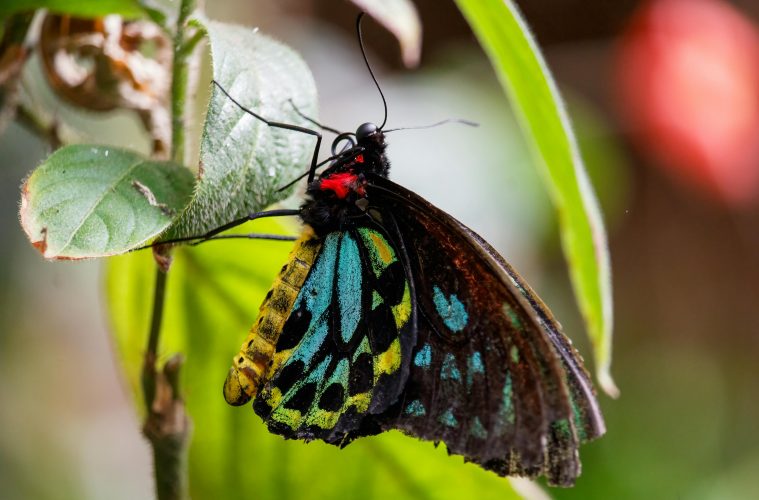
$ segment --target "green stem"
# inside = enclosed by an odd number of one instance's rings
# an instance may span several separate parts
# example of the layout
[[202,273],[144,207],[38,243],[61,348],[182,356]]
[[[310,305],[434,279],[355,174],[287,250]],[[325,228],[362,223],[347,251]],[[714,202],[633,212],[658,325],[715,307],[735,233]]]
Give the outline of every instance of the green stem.
[[197,4],[197,0],[183,0],[180,6],[173,43],[172,83],[171,92],[172,132],[172,160],[180,164],[185,164],[185,111],[187,90],[189,75],[188,53],[185,49],[186,41],[186,27],[188,19],[195,9]]
[[[143,432],[153,449],[156,495],[159,500],[180,500],[188,498],[187,453],[190,434],[190,424],[181,395],[179,384],[179,372],[182,362],[181,356],[175,356],[166,363],[162,371],[157,371],[156,364],[164,306],[169,256],[156,254],[157,267],[152,315],[142,374],[143,391],[147,409]],[[186,164],[185,132],[186,126],[185,119],[186,100],[190,69],[189,60],[192,51],[187,50],[186,32],[187,22],[197,5],[197,0],[182,0],[173,39],[173,53],[171,94],[172,134],[171,159],[178,164]],[[192,36],[189,41],[194,44]]]
[[181,395],[179,384],[179,372],[183,358],[178,354],[165,363],[163,370],[159,372],[156,367],[157,353],[163,316],[167,277],[167,271],[158,266],[156,274],[152,316],[142,375],[143,392],[147,409],[147,415],[143,428],[143,433],[150,443],[153,452],[156,495],[159,500],[180,500],[188,498],[187,463],[187,453],[190,431],[190,424]]
[[182,49],[182,56],[187,58],[191,57],[193,52],[197,47],[200,42],[206,38],[206,32],[202,29],[196,29],[193,35],[187,39],[183,48]]
[[150,333],[148,343],[148,353],[155,355],[157,351],[160,332],[162,322],[167,274],[164,270],[158,267],[156,274],[155,293]]
[[153,307],[150,327],[146,352],[144,362],[142,378],[143,390],[146,406],[149,412],[155,399],[156,391],[156,365],[158,345],[159,341],[163,315],[167,274],[164,270],[157,266],[154,290]]

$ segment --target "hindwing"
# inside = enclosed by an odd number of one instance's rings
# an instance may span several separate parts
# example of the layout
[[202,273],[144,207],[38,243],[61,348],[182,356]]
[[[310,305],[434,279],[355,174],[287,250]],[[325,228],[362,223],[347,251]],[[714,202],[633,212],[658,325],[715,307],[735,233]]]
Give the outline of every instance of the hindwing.
[[366,414],[381,414],[397,401],[406,384],[411,351],[415,343],[416,307],[411,283],[406,279],[405,265],[381,229],[370,225],[330,233],[323,238],[320,251],[297,297],[277,342],[265,385],[256,397],[254,408],[272,431],[288,438],[319,439],[339,445],[349,433],[356,432]]
[[577,354],[544,305],[511,268],[485,241],[459,222],[411,192],[385,178],[372,178],[367,191],[373,205],[382,213],[385,227],[393,226],[410,259],[407,271],[416,292],[418,312],[416,345],[413,350],[407,386],[395,405],[377,420],[383,429],[396,428],[423,439],[445,442],[449,451],[503,475],[546,476],[551,484],[571,485],[581,468],[577,451],[580,442],[603,435],[604,425],[589,379]]

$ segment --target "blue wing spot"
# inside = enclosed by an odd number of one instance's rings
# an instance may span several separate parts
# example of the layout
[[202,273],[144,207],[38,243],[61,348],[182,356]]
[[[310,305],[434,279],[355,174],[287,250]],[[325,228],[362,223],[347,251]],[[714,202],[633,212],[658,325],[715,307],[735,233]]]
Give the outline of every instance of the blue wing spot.
[[475,416],[472,422],[470,429],[470,434],[476,438],[485,440],[487,437],[487,431],[482,424],[479,418]]
[[335,261],[337,257],[337,246],[339,234],[335,232],[328,235],[325,239],[318,259],[315,266],[309,274],[308,278],[299,294],[293,309],[296,309],[304,301],[307,308],[312,314],[312,318],[318,319],[328,308],[331,302],[331,293],[335,267]]
[[414,364],[419,367],[424,368],[429,368],[431,361],[431,348],[429,344],[425,344],[417,353],[414,359]]
[[504,420],[510,424],[514,424],[515,420],[515,411],[513,403],[512,382],[510,374],[507,374],[503,390],[503,398],[499,414]]
[[[524,330],[524,325],[521,320],[518,313],[506,302],[503,306],[503,311],[506,315],[509,321],[513,328],[517,330]],[[520,287],[520,291],[524,294],[524,292]]]
[[433,299],[438,313],[442,318],[444,323],[452,332],[456,333],[461,331],[466,327],[468,320],[468,314],[463,304],[454,293],[450,298],[446,298],[445,294],[441,291],[439,287],[434,286],[433,291]]
[[451,409],[449,409],[440,416],[438,420],[440,423],[449,427],[458,427],[458,422],[453,414]]
[[468,361],[467,382],[467,387],[471,388],[473,381],[475,375],[480,374],[480,375],[484,374],[484,366],[480,352],[475,352],[469,357]]
[[448,352],[442,364],[441,371],[441,380],[452,380],[461,381],[461,374],[459,370],[456,365],[456,359],[454,355]]
[[406,414],[419,417],[426,415],[426,410],[424,406],[421,401],[417,399],[408,404],[405,410]]
[[[304,386],[309,383],[321,384],[324,379],[327,368],[332,358],[331,355],[327,355],[325,359],[308,375],[308,377],[297,382],[283,397],[280,403],[275,410],[275,411],[282,407],[286,403],[291,400],[294,395]],[[292,429],[298,426],[300,422],[290,422]]]
[[[344,342],[349,342],[352,337],[361,318],[362,298],[362,268],[357,244],[351,236],[345,234],[341,241],[339,254],[337,284],[341,326],[341,336]],[[326,282],[323,286],[329,286]]]
[[323,384],[325,388],[326,387],[333,383],[338,383],[344,387],[347,388],[349,380],[349,362],[347,358],[345,358],[340,360],[334,370],[327,383]]
[[309,369],[311,363],[316,353],[322,345],[327,336],[328,330],[328,325],[326,321],[326,317],[323,317],[316,322],[311,324],[293,353],[290,358],[286,361],[285,366],[297,360],[301,360],[304,363],[306,370]]
[[572,429],[569,423],[569,419],[564,418],[553,422],[551,425],[554,430],[562,436],[567,439],[571,438],[572,434]]
[[321,253],[299,293],[293,308],[295,311],[302,303],[311,314],[311,321],[306,331],[294,349],[292,356],[287,360],[286,365],[297,360],[302,360],[307,371],[315,354],[319,349],[326,338],[328,328],[325,314],[332,300],[332,288],[339,237],[339,233],[333,232],[326,237],[321,249]]
[[355,363],[360,355],[364,353],[371,354],[371,350],[368,339],[367,337],[364,337],[356,350],[353,355],[352,360]]

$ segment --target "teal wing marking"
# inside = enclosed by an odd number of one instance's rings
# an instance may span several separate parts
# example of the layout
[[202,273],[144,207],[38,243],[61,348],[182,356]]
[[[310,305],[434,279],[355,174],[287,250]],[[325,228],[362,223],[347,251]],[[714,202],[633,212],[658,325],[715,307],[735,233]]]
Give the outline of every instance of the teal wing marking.
[[337,277],[337,284],[341,337],[343,342],[348,343],[357,331],[357,327],[362,315],[363,301],[355,299],[362,295],[362,269],[360,256],[356,241],[347,233],[342,238],[338,265],[339,273]]
[[361,227],[353,230],[331,233],[325,237],[319,254],[297,297],[277,343],[270,377],[256,398],[253,406],[272,431],[288,438],[318,439],[337,444],[345,442],[348,435],[357,432],[365,415],[383,412],[396,401],[405,384],[415,338],[415,309],[408,279],[398,253],[381,230],[373,227]]

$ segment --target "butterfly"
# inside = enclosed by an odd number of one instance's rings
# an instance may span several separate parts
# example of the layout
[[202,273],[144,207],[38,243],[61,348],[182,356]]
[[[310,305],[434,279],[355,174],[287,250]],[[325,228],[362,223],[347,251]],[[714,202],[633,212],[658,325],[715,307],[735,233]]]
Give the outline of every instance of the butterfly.
[[[603,435],[605,426],[590,378],[580,357],[544,303],[504,259],[480,235],[418,195],[389,180],[389,163],[386,153],[386,118],[380,126],[365,122],[353,133],[338,134],[328,166],[319,176],[315,175],[317,148],[309,175],[305,201],[299,210],[266,212],[262,215],[298,215],[305,228],[261,305],[258,318],[234,360],[223,387],[227,403],[238,406],[250,402],[270,431],[290,439],[319,440],[342,447],[356,439],[394,429],[425,440],[445,443],[447,450],[500,475],[545,476],[550,485],[570,486],[580,473],[579,444]],[[244,110],[260,117],[226,95]]]

